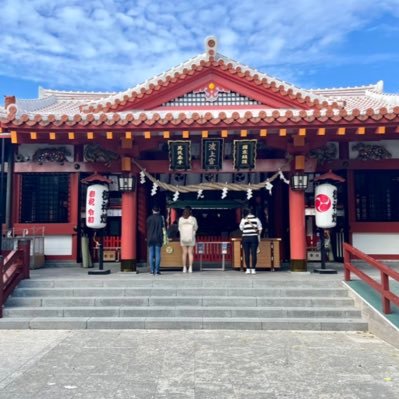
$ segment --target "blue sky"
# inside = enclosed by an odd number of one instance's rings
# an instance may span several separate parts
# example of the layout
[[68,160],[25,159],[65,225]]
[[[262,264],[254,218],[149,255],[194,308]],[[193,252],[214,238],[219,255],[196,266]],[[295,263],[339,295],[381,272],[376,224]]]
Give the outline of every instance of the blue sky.
[[386,92],[399,93],[399,0],[335,0],[331,1],[311,0],[223,0],[161,0],[86,0],[0,0],[0,95],[15,95],[21,98],[37,98],[38,87],[66,90],[95,91],[115,91],[127,89],[204,51],[204,38],[209,35],[216,35],[219,41],[219,52],[238,61],[303,88],[338,87],[371,84],[383,79]]

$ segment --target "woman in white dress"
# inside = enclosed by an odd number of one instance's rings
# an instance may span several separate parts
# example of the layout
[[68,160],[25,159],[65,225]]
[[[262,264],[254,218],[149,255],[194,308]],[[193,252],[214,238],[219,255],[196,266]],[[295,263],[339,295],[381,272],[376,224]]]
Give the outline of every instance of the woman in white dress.
[[[182,217],[179,218],[178,227],[180,235],[180,242],[182,249],[182,255],[183,273],[187,272],[192,273],[193,257],[193,252],[195,244],[195,237],[198,226],[196,218],[192,216],[192,212],[191,207],[185,207]],[[188,259],[188,270],[187,267],[187,257]]]

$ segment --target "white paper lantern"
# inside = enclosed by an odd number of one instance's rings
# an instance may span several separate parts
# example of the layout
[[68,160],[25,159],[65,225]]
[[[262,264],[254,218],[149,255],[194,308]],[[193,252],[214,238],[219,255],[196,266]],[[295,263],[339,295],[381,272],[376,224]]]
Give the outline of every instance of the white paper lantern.
[[86,201],[86,223],[87,227],[95,229],[100,229],[106,227],[109,191],[107,186],[100,184],[95,184],[88,186],[87,190]]
[[315,191],[315,218],[316,226],[320,228],[332,228],[336,226],[337,208],[337,187],[329,183],[325,183],[320,185],[316,186]]

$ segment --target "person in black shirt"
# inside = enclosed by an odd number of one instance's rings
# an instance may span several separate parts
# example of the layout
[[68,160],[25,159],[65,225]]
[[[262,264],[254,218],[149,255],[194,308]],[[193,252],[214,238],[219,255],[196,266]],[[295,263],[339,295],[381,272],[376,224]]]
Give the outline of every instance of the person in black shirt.
[[160,270],[161,248],[163,244],[163,230],[165,227],[165,222],[163,216],[160,215],[160,210],[158,206],[153,206],[152,210],[152,214],[147,219],[147,240],[149,261],[150,269],[150,273],[154,275],[157,274],[161,274]]
[[245,262],[246,266],[246,274],[256,274],[257,255],[257,251],[259,243],[259,239],[262,229],[262,225],[259,219],[253,213],[253,208],[249,208],[244,210],[244,216],[241,220],[239,227],[242,232],[242,245],[244,253]]

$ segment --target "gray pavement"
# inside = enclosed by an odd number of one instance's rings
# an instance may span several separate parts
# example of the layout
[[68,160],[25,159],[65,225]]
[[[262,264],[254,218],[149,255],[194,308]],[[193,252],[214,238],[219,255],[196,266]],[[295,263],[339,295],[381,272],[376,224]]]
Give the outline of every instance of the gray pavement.
[[399,398],[399,350],[368,333],[273,331],[166,331],[145,330],[20,331],[0,331],[0,399],[67,399],[169,398],[222,399],[290,398],[309,399]]

